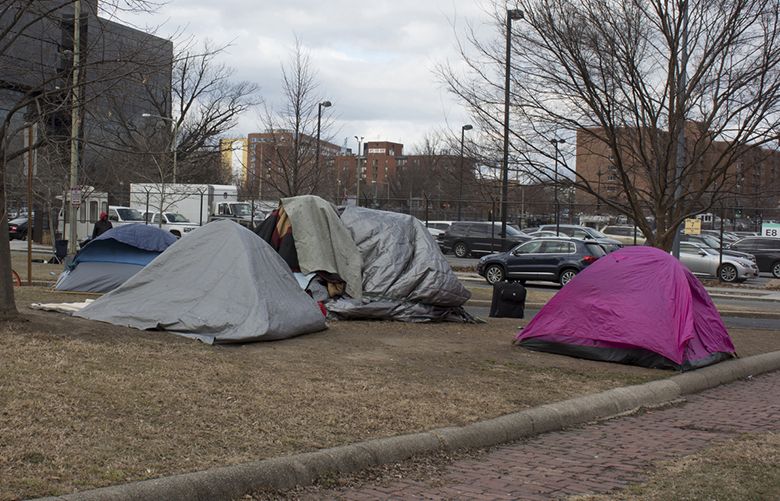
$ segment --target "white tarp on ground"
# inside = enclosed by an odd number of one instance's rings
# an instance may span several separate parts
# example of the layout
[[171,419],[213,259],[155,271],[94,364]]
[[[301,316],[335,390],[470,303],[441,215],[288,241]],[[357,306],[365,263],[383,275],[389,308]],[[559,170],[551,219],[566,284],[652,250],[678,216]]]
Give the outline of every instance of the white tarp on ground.
[[363,262],[363,299],[341,299],[325,304],[328,310],[342,318],[390,318],[407,321],[431,321],[438,320],[469,321],[473,320],[461,307],[470,297],[470,293],[459,281],[431,235],[418,219],[408,215],[350,206],[344,209],[340,219],[349,231],[360,252]]
[[100,298],[74,315],[85,318],[141,329],[161,329],[209,343],[225,343],[283,339],[325,329],[326,323],[317,303],[301,290],[285,262],[270,246],[253,232],[231,221],[223,220],[207,224],[175,243],[151,263],[120,287]]

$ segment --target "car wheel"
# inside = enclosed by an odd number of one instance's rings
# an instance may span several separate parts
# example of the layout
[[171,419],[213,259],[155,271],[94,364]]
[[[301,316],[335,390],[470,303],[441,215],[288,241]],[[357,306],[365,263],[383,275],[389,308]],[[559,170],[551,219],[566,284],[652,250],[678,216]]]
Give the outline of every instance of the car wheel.
[[505,276],[503,268],[499,265],[493,264],[487,267],[485,271],[485,276],[486,280],[489,284],[493,285],[504,280]]
[[469,252],[468,248],[465,243],[461,242],[457,242],[453,247],[453,251],[456,257],[460,258],[464,258],[468,256]]
[[727,283],[732,283],[737,281],[738,277],[738,273],[737,268],[730,264],[723,264],[720,269],[718,275],[720,280]]
[[771,271],[772,275],[776,278],[780,278],[780,261],[774,263],[771,267]]
[[564,286],[572,280],[576,275],[577,271],[573,269],[566,269],[561,272],[559,279],[560,286]]

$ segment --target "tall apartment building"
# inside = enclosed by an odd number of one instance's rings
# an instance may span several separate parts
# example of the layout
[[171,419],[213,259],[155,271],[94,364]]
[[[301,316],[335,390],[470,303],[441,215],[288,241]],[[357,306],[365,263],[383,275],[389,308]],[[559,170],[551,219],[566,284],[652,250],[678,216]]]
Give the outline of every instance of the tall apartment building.
[[[81,126],[77,134],[79,149],[79,184],[106,189],[122,175],[116,171],[114,161],[120,153],[119,136],[136,126],[140,127],[143,113],[170,115],[172,42],[98,16],[98,0],[82,0],[79,81],[79,103]],[[17,2],[22,9],[21,22],[14,23],[13,7],[0,18],[1,42],[9,45],[0,55],[0,122],[10,117],[10,127],[5,131],[10,153],[24,148],[24,138],[32,127],[43,146],[37,149],[35,187],[40,197],[60,195],[67,186],[70,158],[72,93],[71,88],[74,53],[74,18],[73,3],[62,0],[44,0],[33,2]],[[9,203],[23,197],[25,180],[21,157],[7,166],[6,175]]]

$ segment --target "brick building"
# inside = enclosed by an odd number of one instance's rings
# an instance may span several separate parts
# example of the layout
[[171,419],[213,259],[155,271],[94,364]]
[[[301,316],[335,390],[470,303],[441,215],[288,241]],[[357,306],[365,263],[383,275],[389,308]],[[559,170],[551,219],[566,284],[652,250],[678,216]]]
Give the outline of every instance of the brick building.
[[[726,170],[720,181],[722,185],[719,192],[725,195],[725,203],[729,208],[744,207],[753,212],[780,207],[780,150],[763,147],[746,147]],[[618,201],[626,199],[620,174],[608,145],[597,139],[600,129],[578,130],[577,137],[576,166],[577,174],[589,183],[595,192],[604,198]],[[705,183],[713,168],[730,145],[723,141],[715,141],[696,122],[690,122],[686,130],[686,153],[697,155],[696,163],[692,166],[686,189],[697,189]],[[649,193],[650,181],[647,167],[639,162],[632,165],[631,159],[638,155],[637,139],[641,133],[629,128],[622,130],[618,143],[624,144],[621,156],[624,163],[623,171],[638,193]],[[576,204],[587,207],[593,213],[607,210],[591,193],[577,189]],[[659,158],[656,171],[662,177],[665,165],[674,165],[674,158]],[[673,156],[675,151],[661,153]],[[647,158],[655,158],[652,154],[646,152]]]

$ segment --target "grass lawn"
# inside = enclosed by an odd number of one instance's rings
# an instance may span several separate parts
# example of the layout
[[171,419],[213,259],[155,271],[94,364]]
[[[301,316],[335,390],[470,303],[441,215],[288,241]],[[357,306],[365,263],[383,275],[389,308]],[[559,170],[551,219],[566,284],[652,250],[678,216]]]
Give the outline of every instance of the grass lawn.
[[[335,446],[357,441],[473,422],[545,403],[670,376],[670,372],[582,360],[511,347],[511,339],[524,320],[490,319],[484,324],[407,324],[395,322],[332,322],[327,331],[278,342],[212,347],[167,333],[140,331],[26,308],[32,302],[69,302],[95,296],[55,293],[41,287],[16,288],[18,304],[28,321],[2,325],[0,351],[0,501],[62,493]],[[731,331],[739,353],[743,356],[780,349],[780,338],[772,331]]]

